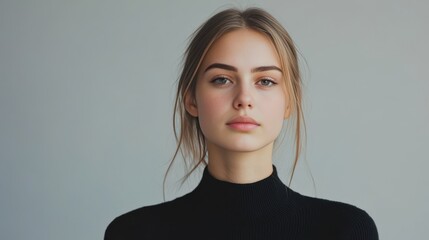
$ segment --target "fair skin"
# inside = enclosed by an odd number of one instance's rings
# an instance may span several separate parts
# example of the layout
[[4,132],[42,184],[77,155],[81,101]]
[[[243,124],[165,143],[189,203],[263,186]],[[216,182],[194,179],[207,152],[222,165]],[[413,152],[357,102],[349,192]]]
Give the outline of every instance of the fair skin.
[[269,38],[253,30],[247,29],[239,29],[225,34],[214,43],[203,60],[199,71],[194,99],[189,94],[185,99],[186,111],[198,119],[207,144],[208,154],[208,170],[217,179],[235,183],[252,183],[268,177],[272,172],[272,155],[274,142],[281,130],[284,119],[289,116],[289,108],[282,71],[277,52]]

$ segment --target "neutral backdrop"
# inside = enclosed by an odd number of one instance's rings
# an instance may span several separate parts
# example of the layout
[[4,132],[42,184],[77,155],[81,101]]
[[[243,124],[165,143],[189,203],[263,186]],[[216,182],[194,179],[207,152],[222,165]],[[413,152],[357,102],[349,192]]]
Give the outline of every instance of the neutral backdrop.
[[[291,187],[302,194],[350,203],[367,211],[376,222],[381,239],[426,239],[429,235],[428,178],[429,160],[429,60],[428,2],[415,0],[305,1],[142,1],[50,1],[0,0],[0,239],[38,239],[49,240],[102,239],[108,223],[116,216],[139,207],[162,202],[162,182],[165,170],[175,148],[172,126],[172,106],[181,58],[189,36],[199,25],[214,13],[227,7],[261,6],[278,18],[294,39],[300,52],[305,86],[305,110],[308,136],[304,156],[298,167]],[[181,176],[182,166],[179,159],[167,181],[166,199],[171,200],[193,189],[200,177],[199,171],[181,187],[177,182]],[[287,147],[276,152],[276,163],[282,178],[286,183],[290,175],[290,155]]]

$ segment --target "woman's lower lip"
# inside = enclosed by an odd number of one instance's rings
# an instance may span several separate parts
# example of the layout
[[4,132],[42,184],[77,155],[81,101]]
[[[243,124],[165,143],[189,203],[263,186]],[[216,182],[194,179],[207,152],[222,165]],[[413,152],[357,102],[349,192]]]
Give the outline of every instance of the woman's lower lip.
[[230,123],[232,124],[228,124],[228,126],[234,129],[242,131],[249,131],[254,129],[259,126],[257,124],[249,123]]

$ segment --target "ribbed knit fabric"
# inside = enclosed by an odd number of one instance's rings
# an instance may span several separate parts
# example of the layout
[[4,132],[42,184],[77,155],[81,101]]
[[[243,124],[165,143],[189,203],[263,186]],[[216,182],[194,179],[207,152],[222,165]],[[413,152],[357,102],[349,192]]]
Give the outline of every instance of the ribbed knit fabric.
[[218,180],[211,176],[207,168],[204,171],[203,176],[198,186],[191,192],[174,200],[156,205],[143,207],[124,214],[114,219],[107,228],[105,234],[105,240],[167,239],[218,239],[257,240],[265,239],[269,240],[284,239],[296,240],[309,239],[373,240],[378,239],[377,228],[372,218],[364,211],[354,206],[348,204],[304,196],[292,190],[282,183],[277,174],[275,167],[273,165],[273,173],[268,177],[258,182],[247,184],[236,184]]

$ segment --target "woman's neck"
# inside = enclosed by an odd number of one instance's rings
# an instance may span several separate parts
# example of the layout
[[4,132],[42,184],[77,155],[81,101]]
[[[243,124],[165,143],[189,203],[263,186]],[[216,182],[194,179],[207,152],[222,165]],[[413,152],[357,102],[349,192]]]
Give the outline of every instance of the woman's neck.
[[220,149],[214,145],[208,144],[208,169],[211,175],[217,179],[229,182],[242,184],[247,183],[252,183],[263,179],[271,175],[273,171],[272,155],[273,145],[272,143],[256,151],[248,152],[243,152],[229,151],[224,149]]

